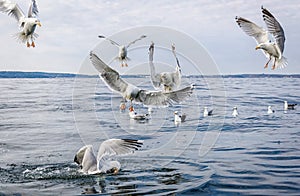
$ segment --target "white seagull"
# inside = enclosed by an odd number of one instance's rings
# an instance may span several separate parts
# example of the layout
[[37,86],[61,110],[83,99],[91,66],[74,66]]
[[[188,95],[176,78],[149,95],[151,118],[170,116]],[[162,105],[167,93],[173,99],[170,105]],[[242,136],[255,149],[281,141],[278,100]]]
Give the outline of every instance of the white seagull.
[[233,117],[237,117],[238,115],[237,107],[234,107],[233,110],[232,115]]
[[270,114],[274,113],[276,111],[272,110],[271,106],[268,106],[268,110],[267,113]]
[[133,106],[130,106],[129,109],[129,115],[131,119],[138,120],[149,120],[150,115],[148,114],[137,114],[137,112],[135,111]]
[[185,122],[186,118],[186,114],[185,113],[181,115],[179,115],[178,111],[175,111],[174,114],[174,123],[177,124],[183,122]]
[[[38,10],[37,5],[35,0],[32,0],[31,5],[30,5],[27,17],[26,17],[24,13],[20,8],[18,4],[14,3],[13,3],[9,0],[0,0],[0,11],[1,11],[15,18],[19,24],[19,26],[21,30],[20,32],[16,34],[17,39],[21,41],[22,43],[26,43],[28,47],[33,46],[31,47],[35,47],[34,39],[38,37],[38,36],[39,35],[35,33],[36,25],[41,26],[40,20],[38,18],[37,20]],[[31,44],[28,42],[31,41]]]
[[[261,7],[262,11],[263,20],[265,21],[268,31],[259,26],[252,22],[244,18],[240,17],[236,17],[236,21],[241,28],[247,35],[251,36],[255,39],[258,44],[255,49],[262,49],[265,55],[269,59],[263,68],[267,68],[269,63],[273,59],[274,60],[272,68],[273,70],[277,68],[284,68],[288,64],[286,59],[283,55],[285,39],[285,36],[283,28],[273,15],[265,8]],[[269,40],[268,32],[272,35],[276,42]]]
[[288,104],[288,102],[286,101],[284,101],[284,110],[294,110],[296,105],[298,104]]
[[127,61],[130,60],[127,55],[127,50],[131,45],[140,40],[147,37],[145,36],[147,35],[143,35],[141,36],[137,39],[131,42],[126,45],[121,45],[118,43],[102,35],[97,36],[100,38],[103,38],[109,41],[110,41],[110,43],[118,47],[119,49],[119,53],[117,57],[115,58],[121,62],[121,67],[126,66],[126,67],[128,66]]
[[117,173],[120,169],[121,165],[118,161],[112,160],[115,155],[121,155],[133,153],[134,151],[139,149],[143,145],[142,141],[138,140],[122,139],[109,139],[101,143],[99,148],[97,158],[94,153],[92,145],[86,145],[79,149],[74,158],[74,162],[76,162],[81,168],[80,172],[87,174],[110,173]]
[[154,47],[154,43],[152,42],[149,48],[149,63],[150,69],[151,79],[153,86],[157,89],[161,87],[162,86],[163,87],[165,92],[170,92],[175,90],[180,86],[181,80],[181,69],[178,58],[177,57],[175,51],[175,46],[173,43],[172,48],[172,52],[176,60],[176,64],[177,63],[175,72],[167,72],[157,73],[155,72],[155,68],[153,63]]
[[110,89],[119,93],[123,96],[122,97],[128,100],[137,102],[142,103],[147,106],[166,106],[171,105],[174,103],[178,103],[182,102],[185,98],[189,97],[193,92],[194,87],[191,85],[182,89],[175,91],[170,92],[154,91],[150,91],[141,89],[137,87],[132,84],[128,83],[120,77],[119,73],[110,67],[106,64],[95,54],[92,51],[90,54],[90,59],[95,68],[100,72],[99,76],[106,84]]
[[204,107],[203,115],[204,117],[211,116],[212,116],[213,112],[213,110],[208,111],[208,108],[206,107]]

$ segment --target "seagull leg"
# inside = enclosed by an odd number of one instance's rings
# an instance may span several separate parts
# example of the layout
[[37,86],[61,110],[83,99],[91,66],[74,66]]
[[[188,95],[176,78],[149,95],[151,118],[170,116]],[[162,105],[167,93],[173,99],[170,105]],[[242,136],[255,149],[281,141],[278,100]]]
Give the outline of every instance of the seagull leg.
[[34,44],[33,40],[31,46],[34,47],[35,47],[35,42]]
[[275,70],[276,66],[276,61],[277,59],[275,57],[274,63],[272,67],[272,70]]
[[31,46],[29,42],[27,40],[27,47],[30,47]]
[[271,61],[271,56],[268,61],[264,67],[266,69],[267,68],[270,61]]

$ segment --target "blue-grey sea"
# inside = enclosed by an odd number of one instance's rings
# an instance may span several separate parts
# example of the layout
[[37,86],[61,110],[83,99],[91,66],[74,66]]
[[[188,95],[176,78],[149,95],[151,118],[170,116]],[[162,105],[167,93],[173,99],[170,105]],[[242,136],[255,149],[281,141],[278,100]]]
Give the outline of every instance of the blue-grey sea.
[[[300,195],[300,108],[284,111],[283,101],[300,104],[300,77],[249,77],[191,77],[183,79],[182,86],[195,83],[194,94],[182,103],[162,108],[152,108],[151,120],[141,121],[130,120],[127,109],[125,112],[119,111],[120,95],[111,92],[101,80],[95,77],[87,78],[76,77],[64,78],[18,78],[0,79],[0,195],[79,195],[83,194],[100,195],[210,195]],[[142,148],[133,154],[117,157],[122,166],[118,174],[85,175],[78,172],[79,168],[73,161],[75,153],[84,145],[92,143],[96,154],[101,142],[110,138],[123,138],[144,140]],[[126,77],[125,79],[145,89],[153,89],[148,77]],[[187,121],[178,125],[174,124],[174,111],[187,114]],[[213,110],[213,116],[203,117],[203,110],[205,106]],[[138,113],[147,113],[147,108],[135,103],[135,108]],[[231,116],[234,105],[238,108],[239,116],[235,118]],[[267,115],[267,108],[270,104],[275,112]]]

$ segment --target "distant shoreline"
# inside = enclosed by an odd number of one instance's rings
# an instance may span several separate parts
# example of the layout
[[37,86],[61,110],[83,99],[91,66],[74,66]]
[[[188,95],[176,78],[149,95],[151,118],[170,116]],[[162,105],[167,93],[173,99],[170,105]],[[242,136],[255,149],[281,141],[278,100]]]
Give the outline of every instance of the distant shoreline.
[[[12,71],[0,71],[0,79],[5,78],[76,78],[96,78],[99,76],[97,75],[85,75],[81,74],[63,73],[59,73],[39,72],[32,72]],[[300,78],[300,74],[233,74],[231,75],[194,75],[186,76],[184,77],[191,78],[196,78],[200,77],[209,78],[217,78],[221,77],[226,78]],[[149,77],[149,75],[125,75],[121,77]]]

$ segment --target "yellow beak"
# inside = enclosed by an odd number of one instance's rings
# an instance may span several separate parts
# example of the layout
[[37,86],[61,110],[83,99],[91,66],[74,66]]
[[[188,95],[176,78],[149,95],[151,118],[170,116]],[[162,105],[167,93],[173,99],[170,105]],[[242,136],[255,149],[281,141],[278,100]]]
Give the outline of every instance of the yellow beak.
[[37,25],[41,27],[42,26],[40,22],[38,22]]
[[255,49],[256,50],[260,49],[260,47],[258,46],[256,46]]

